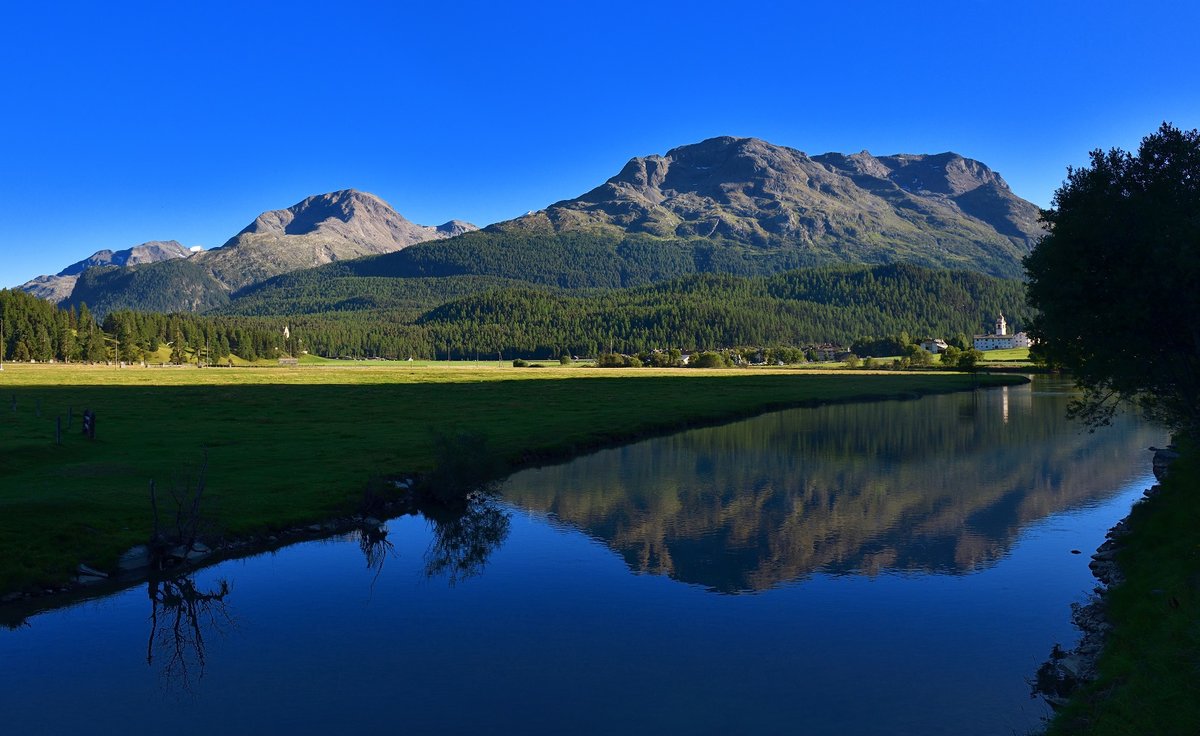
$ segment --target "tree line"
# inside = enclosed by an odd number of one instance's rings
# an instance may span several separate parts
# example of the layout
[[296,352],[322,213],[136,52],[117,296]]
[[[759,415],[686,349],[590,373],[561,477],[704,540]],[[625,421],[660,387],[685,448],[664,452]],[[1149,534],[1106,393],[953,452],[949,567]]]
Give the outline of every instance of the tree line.
[[1029,318],[1021,283],[968,272],[943,271],[902,264],[869,267],[853,266],[809,268],[762,276],[698,273],[669,281],[626,288],[564,289],[505,281],[461,283],[450,301],[421,310],[418,303],[432,297],[431,285],[421,280],[418,294],[394,309],[363,306],[294,315],[170,314],[124,310],[110,312],[98,326],[85,304],[61,309],[19,292],[3,292],[6,320],[5,357],[18,360],[141,360],[168,345],[172,361],[222,362],[232,355],[248,360],[310,354],[329,357],[406,359],[557,358],[562,355],[647,354],[656,350],[715,351],[736,347],[797,348],[824,343],[852,346],[858,355],[901,355],[905,346],[930,335],[964,340],[1002,311],[1017,325]]

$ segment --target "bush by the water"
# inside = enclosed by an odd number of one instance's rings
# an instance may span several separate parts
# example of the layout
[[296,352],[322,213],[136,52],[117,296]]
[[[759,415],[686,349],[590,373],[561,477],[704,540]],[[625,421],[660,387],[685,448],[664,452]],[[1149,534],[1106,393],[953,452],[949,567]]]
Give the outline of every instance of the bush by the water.
[[489,450],[486,436],[480,433],[459,430],[451,433],[437,433],[433,439],[434,469],[421,480],[420,489],[426,498],[446,506],[458,506],[464,504],[474,492],[492,492],[503,469],[503,462]]

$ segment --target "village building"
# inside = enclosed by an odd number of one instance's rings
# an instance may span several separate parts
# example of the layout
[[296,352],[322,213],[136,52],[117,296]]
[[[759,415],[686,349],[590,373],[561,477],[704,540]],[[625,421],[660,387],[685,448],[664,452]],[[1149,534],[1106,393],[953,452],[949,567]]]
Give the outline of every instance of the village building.
[[1007,329],[1007,321],[1001,312],[995,323],[995,332],[991,334],[975,335],[973,339],[973,345],[976,350],[984,351],[1017,348],[1028,348],[1032,344],[1026,332],[1019,332],[1009,335]]
[[817,362],[825,362],[839,360],[843,360],[851,353],[846,347],[824,342],[823,344],[811,346],[804,352],[811,353]]
[[921,348],[932,354],[938,354],[944,351],[949,345],[943,340],[939,338],[927,338],[920,343]]

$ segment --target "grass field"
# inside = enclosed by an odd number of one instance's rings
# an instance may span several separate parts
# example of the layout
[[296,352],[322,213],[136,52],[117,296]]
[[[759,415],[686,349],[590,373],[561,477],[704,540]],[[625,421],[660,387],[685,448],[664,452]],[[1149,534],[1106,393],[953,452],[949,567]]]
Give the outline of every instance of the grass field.
[[[0,383],[0,593],[65,580],[80,562],[110,570],[121,550],[146,541],[152,528],[147,486],[154,479],[161,495],[208,454],[206,511],[228,535],[259,533],[351,512],[371,478],[432,469],[436,433],[476,432],[486,436],[488,450],[506,469],[650,434],[802,404],[913,395],[971,388],[972,376],[945,373],[883,374],[781,370],[605,370],[574,366],[523,369],[468,363],[435,366],[400,363],[373,365],[340,362],[336,365],[253,369],[5,364]],[[96,413],[96,440],[89,441],[80,434],[80,417],[85,407]],[[981,386],[1023,379],[980,376]],[[55,443],[57,419],[63,424],[61,445]]]
[[983,352],[983,365],[990,363],[1030,363],[1029,352],[1029,348],[1013,348],[1009,349],[993,350]]

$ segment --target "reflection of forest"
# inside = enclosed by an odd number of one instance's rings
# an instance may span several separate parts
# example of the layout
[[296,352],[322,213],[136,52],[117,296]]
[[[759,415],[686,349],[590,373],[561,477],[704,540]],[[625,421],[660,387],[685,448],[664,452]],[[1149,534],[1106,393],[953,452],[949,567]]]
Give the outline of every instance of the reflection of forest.
[[1161,433],[1127,419],[1089,436],[1064,418],[1066,397],[1025,387],[928,397],[915,401],[841,405],[777,413],[721,427],[702,429],[598,453],[563,465],[522,472],[508,481],[502,495],[517,506],[548,513],[597,537],[623,555],[630,567],[729,592],[764,589],[815,571],[876,573],[882,570],[968,571],[998,559],[1028,522],[1116,490],[1138,472],[1142,449],[1158,440]]

